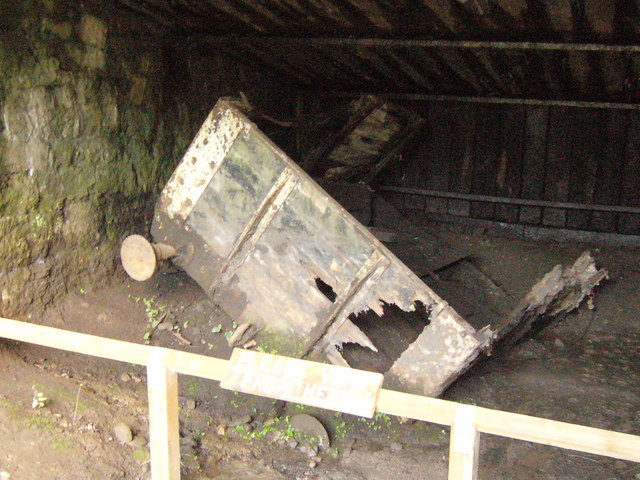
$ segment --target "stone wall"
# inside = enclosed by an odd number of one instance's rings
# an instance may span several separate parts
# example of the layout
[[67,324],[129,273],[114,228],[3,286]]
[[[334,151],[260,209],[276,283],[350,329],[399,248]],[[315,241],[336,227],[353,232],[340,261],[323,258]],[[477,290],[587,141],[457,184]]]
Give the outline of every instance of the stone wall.
[[43,0],[19,2],[0,2],[0,316],[38,312],[57,296],[73,289],[87,289],[104,280],[119,267],[118,250],[121,239],[131,232],[146,233],[152,213],[154,200],[218,96],[236,94],[241,90],[255,99],[281,89],[268,89],[257,74],[233,63],[220,55],[204,59],[186,45],[176,47],[165,40],[169,32],[130,14],[102,7],[88,7],[88,2]]

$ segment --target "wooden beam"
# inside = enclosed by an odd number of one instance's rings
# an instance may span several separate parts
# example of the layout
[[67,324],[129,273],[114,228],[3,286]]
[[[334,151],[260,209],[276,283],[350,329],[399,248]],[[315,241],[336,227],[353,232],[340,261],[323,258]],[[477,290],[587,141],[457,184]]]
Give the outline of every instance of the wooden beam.
[[517,198],[512,198],[475,194],[439,191],[422,189],[391,186],[384,186],[379,189],[384,191],[409,194],[461,200],[465,200],[494,203],[553,208],[563,208],[573,210],[582,210],[597,211],[619,213],[633,213],[640,214],[640,207],[608,205],[585,204],[555,201],[536,200]]
[[367,95],[371,95],[390,100],[401,101],[434,101],[457,102],[485,104],[508,104],[569,107],[582,108],[611,109],[634,110],[640,110],[640,103],[624,103],[592,101],[575,101],[517,98],[441,95],[418,93],[398,93],[346,91],[321,91],[306,95],[323,96],[333,98],[356,98]]
[[149,364],[152,353],[158,349],[166,352],[166,365],[177,373],[201,377],[207,379],[220,381],[227,373],[227,360],[185,352],[144,345],[38,325],[0,317],[0,337],[86,355],[145,366]]
[[461,405],[457,408],[456,417],[451,427],[450,440],[449,465],[448,480],[476,480],[477,476],[479,459],[479,432],[473,423],[475,410],[473,406],[465,405]]
[[470,40],[410,39],[354,38],[350,37],[336,38],[312,37],[314,38],[296,37],[250,36],[239,37],[229,36],[196,36],[190,37],[196,40],[204,40],[212,44],[234,44],[251,43],[268,44],[282,46],[302,46],[306,45],[335,47],[336,46],[393,48],[402,47],[427,48],[476,49],[509,50],[579,51],[600,52],[625,52],[640,53],[640,45],[630,44],[578,43],[548,42],[485,41]]
[[167,366],[167,351],[153,349],[149,359],[149,363],[147,367],[147,380],[149,411],[149,437],[151,465],[151,473],[153,480],[180,480],[179,420],[178,415],[178,385],[177,374]]
[[17,321],[0,317],[0,336],[10,339],[92,356],[141,365],[147,365],[151,350],[147,346],[85,334]]
[[[473,409],[473,424],[478,431],[501,436],[599,455],[640,462],[640,437],[632,435],[513,413],[472,406],[466,406]],[[377,411],[382,413],[447,425],[454,424],[460,403],[383,389],[379,392]]]

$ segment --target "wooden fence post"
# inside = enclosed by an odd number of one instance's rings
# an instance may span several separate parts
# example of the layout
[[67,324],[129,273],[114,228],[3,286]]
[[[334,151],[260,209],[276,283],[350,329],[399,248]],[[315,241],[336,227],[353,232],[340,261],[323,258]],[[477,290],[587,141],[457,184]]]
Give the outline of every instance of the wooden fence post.
[[180,472],[179,430],[178,407],[178,387],[177,374],[168,367],[166,361],[167,352],[163,349],[153,349],[147,367],[148,381],[147,379],[149,408],[151,475],[153,480],[180,480]]
[[451,427],[450,440],[449,471],[448,480],[477,480],[479,449],[479,432],[474,424],[475,411],[476,407],[468,405],[458,405],[455,417]]

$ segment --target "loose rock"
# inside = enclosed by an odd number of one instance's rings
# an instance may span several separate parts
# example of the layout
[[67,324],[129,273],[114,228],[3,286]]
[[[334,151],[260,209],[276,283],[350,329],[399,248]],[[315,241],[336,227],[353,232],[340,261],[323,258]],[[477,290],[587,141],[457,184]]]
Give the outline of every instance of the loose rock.
[[293,429],[311,437],[316,437],[320,446],[325,449],[330,447],[330,442],[328,434],[323,425],[313,416],[306,414],[298,414],[291,417],[290,424]]
[[390,450],[393,452],[397,452],[401,451],[403,447],[402,446],[399,442],[391,442],[390,446]]
[[232,418],[229,424],[229,427],[234,427],[247,424],[251,422],[252,418],[252,417],[248,415]]
[[318,450],[317,452],[317,448],[311,445],[307,444],[301,444],[298,448],[300,452],[307,454],[309,457],[313,457],[317,456]]
[[128,443],[131,446],[136,448],[140,448],[145,447],[148,443],[146,439],[142,436],[136,436],[132,441]]
[[116,437],[121,443],[126,444],[133,440],[133,435],[131,429],[127,424],[120,422],[113,427],[113,432]]

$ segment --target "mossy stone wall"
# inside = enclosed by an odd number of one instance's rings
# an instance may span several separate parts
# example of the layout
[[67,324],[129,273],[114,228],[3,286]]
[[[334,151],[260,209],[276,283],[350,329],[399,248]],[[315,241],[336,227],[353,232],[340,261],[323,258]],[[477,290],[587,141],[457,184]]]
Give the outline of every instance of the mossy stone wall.
[[128,233],[146,233],[156,197],[209,110],[220,95],[238,94],[241,89],[257,97],[268,92],[258,73],[244,69],[223,57],[200,58],[186,46],[176,47],[164,40],[169,32],[139,18],[103,5],[91,8],[81,1],[36,0],[21,2],[1,2],[0,18],[0,314],[6,316],[39,312],[55,298],[71,289],[87,289],[109,277],[119,267],[118,250],[121,239]]

